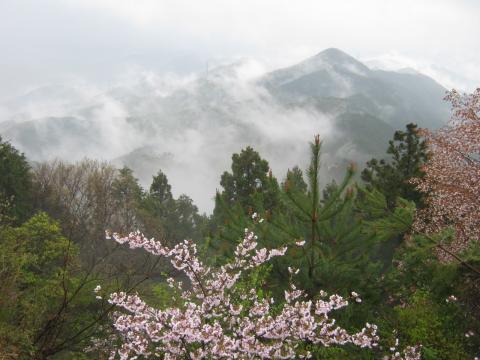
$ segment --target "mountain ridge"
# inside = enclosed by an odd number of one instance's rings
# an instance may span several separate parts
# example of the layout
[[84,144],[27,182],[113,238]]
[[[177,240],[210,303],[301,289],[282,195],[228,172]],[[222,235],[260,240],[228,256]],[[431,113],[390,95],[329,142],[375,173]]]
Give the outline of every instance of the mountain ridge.
[[[430,77],[415,73],[402,73],[370,69],[361,62],[341,50],[329,48],[296,64],[247,80],[239,75],[234,65],[211,70],[209,75],[193,77],[187,81],[171,84],[163,79],[157,84],[155,76],[142,77],[137,84],[117,85],[102,93],[87,93],[83,102],[64,101],[63,94],[82,94],[62,88],[57,92],[47,87],[51,94],[59,93],[59,98],[52,99],[52,103],[62,102],[68,105],[48,115],[48,109],[32,101],[44,98],[40,90],[31,97],[24,97],[15,102],[17,112],[0,124],[0,132],[29,157],[37,161],[58,157],[70,160],[89,155],[112,161],[119,166],[129,166],[138,174],[142,183],[147,186],[158,169],[165,169],[177,193],[188,193],[202,209],[211,209],[219,174],[228,168],[231,154],[248,145],[253,146],[271,165],[278,177],[284,176],[286,169],[298,165],[303,166],[307,158],[307,143],[317,132],[324,139],[323,162],[328,170],[324,175],[327,180],[342,176],[346,164],[352,160],[362,164],[371,158],[384,156],[388,141],[396,130],[401,129],[411,121],[422,127],[440,127],[448,120],[449,108],[443,101],[445,89]],[[29,118],[28,110],[41,108],[43,116]],[[193,173],[199,179],[193,190],[189,185]]]

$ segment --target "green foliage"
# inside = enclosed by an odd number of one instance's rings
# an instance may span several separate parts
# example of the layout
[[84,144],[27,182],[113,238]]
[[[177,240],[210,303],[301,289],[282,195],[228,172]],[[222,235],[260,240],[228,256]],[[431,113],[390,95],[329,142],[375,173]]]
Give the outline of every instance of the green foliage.
[[[25,157],[6,142],[0,142],[0,358],[85,359],[93,356],[82,352],[92,336],[107,337],[108,328],[102,328],[109,310],[105,299],[96,302],[92,289],[101,282],[103,289],[102,296],[137,280],[143,269],[151,279],[140,288],[148,302],[161,308],[180,305],[180,295],[162,280],[169,276],[152,259],[127,250],[115,257],[109,253],[118,248],[103,240],[105,227],[124,232],[140,229],[150,236],[176,243],[186,238],[196,241],[208,264],[220,264],[232,251],[247,227],[258,234],[261,248],[288,245],[287,255],[250,272],[236,285],[246,289],[256,288],[259,296],[274,294],[279,306],[289,278],[288,265],[301,269],[295,281],[314,298],[319,288],[346,296],[352,291],[359,292],[363,301],[335,314],[338,324],[355,331],[366,321],[378,324],[382,339],[381,344],[386,352],[399,338],[401,346],[423,344],[423,359],[464,359],[478,356],[480,327],[480,282],[477,275],[455,261],[439,261],[439,254],[444,255],[439,245],[448,245],[454,234],[452,229],[430,236],[410,233],[416,207],[422,205],[422,199],[406,181],[422,175],[421,166],[429,157],[415,125],[409,124],[406,131],[397,131],[387,150],[390,160],[370,160],[362,174],[366,187],[354,184],[354,166],[348,167],[344,179],[319,188],[321,143],[317,136],[312,144],[310,164],[305,174],[297,166],[288,171],[281,187],[269,171],[268,162],[250,147],[232,156],[232,170],[221,176],[222,191],[217,193],[214,214],[209,223],[187,195],[173,197],[167,176],[159,170],[148,191],[144,191],[129,168],[117,170],[106,164],[88,161],[73,165],[58,163],[45,164],[35,168],[33,202],[31,172]],[[310,350],[317,359],[376,359],[382,356],[379,349],[358,353],[354,347],[328,348],[305,344],[305,350]],[[474,243],[459,256],[469,265],[480,268],[480,244]],[[48,212],[37,214],[21,225],[32,213],[33,204]],[[264,222],[251,218],[255,211]],[[451,302],[446,301],[452,294],[459,300]],[[212,230],[208,237],[204,236],[208,227]],[[464,335],[471,331],[476,335],[469,337]]]
[[158,174],[153,177],[152,183],[150,187],[150,196],[154,198],[161,204],[164,204],[172,200],[173,198],[171,191],[171,186],[168,182],[167,176],[159,169]]
[[422,344],[422,358],[426,360],[441,359],[464,359],[469,358],[468,354],[465,350],[465,336],[457,322],[459,320],[453,305],[443,304],[439,304],[435,301],[431,299],[431,294],[423,291],[418,291],[412,295],[407,304],[396,306],[394,310],[396,317],[395,327],[397,331],[401,336],[404,343],[411,344]]
[[0,230],[0,246],[2,250],[0,264],[0,292],[9,296],[2,296],[0,302],[0,358],[42,358],[66,351],[64,345],[80,345],[75,342],[69,342],[68,339],[92,317],[93,303],[92,286],[86,287],[82,285],[82,275],[76,272],[77,266],[76,262],[77,248],[61,234],[59,226],[43,212],[33,217],[20,227],[3,226]]
[[258,211],[265,210],[274,210],[278,205],[278,184],[276,180],[272,175],[267,161],[261,158],[259,154],[249,146],[238,154],[233,154],[232,158],[231,173],[225,171],[221,177],[220,183],[223,188],[222,192],[217,194],[214,214],[217,224],[222,224],[226,219],[223,213],[226,207],[232,207],[239,206],[247,213],[253,209]]
[[301,193],[306,193],[308,188],[308,186],[304,180],[302,171],[297,165],[293,168],[288,170],[286,176],[285,180],[282,184],[282,188],[286,189],[290,188],[294,188],[296,192],[297,191]]
[[126,167],[119,170],[119,173],[112,183],[113,196],[115,200],[115,206],[118,212],[118,232],[124,232],[136,230],[140,227],[140,223],[138,214],[138,210],[144,195],[143,190],[134,176],[132,170]]
[[368,190],[357,186],[359,192],[358,205],[358,210],[364,220],[363,224],[365,231],[380,237],[381,240],[386,241],[400,235],[404,234],[410,230],[413,220],[416,208],[414,202],[399,198],[396,199],[397,206],[392,209],[388,208],[386,197],[376,189]]
[[216,194],[214,211],[210,221],[212,256],[221,258],[225,256],[230,256],[245,228],[251,226],[251,216],[254,212],[271,214],[280,212],[281,205],[279,198],[280,194],[278,182],[269,169],[268,162],[261,158],[259,154],[249,146],[238,154],[232,154],[232,173],[224,172],[221,178],[221,184],[224,190]]
[[[265,226],[269,227],[270,235],[263,235],[270,239],[269,245],[278,246],[279,242],[291,245],[288,256],[281,260],[282,264],[279,268],[286,268],[287,263],[301,269],[299,277],[301,284],[313,294],[320,289],[347,295],[353,290],[362,292],[362,296],[374,296],[374,288],[378,287],[381,267],[381,263],[375,260],[374,256],[385,236],[380,230],[380,221],[385,220],[384,208],[379,215],[377,198],[383,196],[364,190],[363,211],[369,211],[371,223],[364,220],[365,216],[358,208],[359,202],[353,182],[354,172],[353,167],[348,167],[346,176],[340,184],[333,182],[324,189],[322,198],[319,183],[320,159],[321,142],[317,136],[311,146],[311,161],[307,172],[308,178],[308,188],[294,184],[301,184],[298,170],[295,182],[287,177],[281,197],[284,211],[267,220]],[[305,242],[303,246],[296,245],[300,240]],[[278,273],[279,278],[285,277],[286,273]],[[375,225],[379,231],[372,231]]]
[[0,222],[8,220],[16,220],[17,224],[23,222],[30,215],[32,210],[31,201],[31,191],[32,185],[31,180],[30,167],[23,153],[22,154],[8,142],[3,141],[0,136]]
[[428,160],[427,146],[424,140],[422,140],[418,132],[417,125],[410,123],[407,127],[406,131],[396,131],[392,140],[389,141],[389,145],[387,152],[390,158],[389,161],[382,159],[381,160],[373,159],[367,162],[367,166],[362,173],[362,179],[366,182],[369,187],[375,188],[382,192],[386,197],[389,208],[393,208],[398,197],[404,198],[408,200],[413,200],[418,205],[422,205],[422,196],[408,180],[414,177],[422,177],[423,173],[421,169],[422,164]]
[[178,199],[174,199],[167,176],[160,170],[154,177],[148,193],[144,196],[139,209],[139,213],[143,223],[145,232],[158,239],[163,239],[173,244],[186,239],[200,240],[205,230],[207,221],[205,216],[200,215],[197,207],[191,198],[184,194],[180,195]]
[[[423,359],[459,359],[472,358],[478,355],[477,350],[480,345],[478,336],[468,337],[464,335],[470,331],[476,334],[480,331],[478,305],[479,286],[478,279],[462,266],[455,262],[439,262],[438,257],[439,250],[435,244],[445,244],[453,235],[453,231],[449,230],[432,237],[420,235],[411,236],[395,254],[394,265],[386,275],[385,283],[387,304],[392,307],[385,307],[380,314],[378,321],[380,327],[384,329],[396,330],[398,336],[403,344],[423,344]],[[462,255],[466,260],[475,258],[476,249],[471,249],[468,253]],[[385,339],[390,335],[383,333]],[[452,295],[456,297],[451,301]]]

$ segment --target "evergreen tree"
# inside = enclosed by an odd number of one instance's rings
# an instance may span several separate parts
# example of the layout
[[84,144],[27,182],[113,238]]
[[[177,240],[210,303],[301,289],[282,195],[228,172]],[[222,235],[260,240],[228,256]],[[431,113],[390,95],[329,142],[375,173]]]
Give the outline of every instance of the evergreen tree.
[[204,231],[206,219],[199,214],[197,206],[195,206],[192,199],[184,194],[180,195],[178,199],[174,198],[171,191],[171,186],[166,175],[160,170],[153,178],[149,193],[145,197],[142,203],[142,208],[141,213],[145,231],[157,238],[166,240],[172,244],[177,243],[186,239],[200,240]]
[[176,239],[180,241],[186,239],[192,239],[197,241],[201,241],[205,228],[207,219],[205,215],[200,215],[197,207],[191,198],[184,194],[182,194],[175,200],[174,221],[172,227],[175,232],[173,236]]
[[304,180],[302,170],[297,166],[293,167],[290,171],[290,169],[288,169],[285,179],[281,186],[285,189],[292,188],[292,187],[303,193],[307,193],[308,186]]
[[150,196],[156,199],[160,203],[165,204],[172,200],[173,198],[171,191],[171,186],[168,181],[167,177],[160,169],[157,174],[153,178],[152,183],[150,187]]
[[32,198],[32,184],[31,180],[30,167],[24,155],[12,146],[9,142],[3,141],[0,136],[0,218],[15,220],[20,223],[27,219],[32,210],[31,202]]
[[253,212],[264,213],[270,213],[279,211],[279,185],[269,168],[268,162],[260,157],[259,153],[250,147],[248,147],[237,154],[232,155],[231,173],[226,171],[221,175],[221,184],[223,191],[216,194],[214,211],[210,223],[211,230],[214,240],[211,245],[221,254],[227,254],[231,253],[232,248],[239,239],[238,237],[249,222]]
[[113,191],[113,195],[115,199],[115,205],[118,210],[118,223],[116,227],[118,231],[127,232],[134,231],[140,228],[140,220],[138,214],[139,207],[144,196],[142,187],[139,185],[138,180],[134,176],[132,170],[125,166],[124,168],[120,169],[117,176],[112,184]]
[[[303,279],[306,287],[313,291],[325,286],[326,282],[337,287],[331,290],[339,291],[348,288],[344,281],[350,282],[355,278],[351,271],[355,262],[360,260],[367,252],[358,250],[366,245],[366,240],[361,238],[361,224],[355,220],[354,211],[354,200],[352,182],[354,172],[352,166],[348,170],[346,176],[340,185],[329,187],[328,196],[322,199],[319,181],[321,140],[317,135],[311,146],[311,159],[307,174],[308,184],[307,191],[298,186],[291,186],[287,179],[282,198],[284,206],[288,210],[281,216],[274,217],[268,223],[280,231],[272,233],[271,238],[280,238],[292,245],[292,254],[298,267],[302,269]],[[301,183],[299,179],[297,175],[297,183]]]
[[[383,243],[408,229],[414,207],[405,205],[408,210],[398,209],[395,214],[403,222],[399,222],[387,208],[385,198],[381,192],[358,188],[353,182],[354,168],[350,166],[345,177],[340,183],[332,182],[321,191],[319,181],[321,144],[317,135],[311,146],[311,161],[307,171],[308,181],[307,192],[302,187],[290,185],[286,180],[282,197],[282,212],[264,221],[263,232],[257,230],[262,238],[270,239],[267,246],[287,244],[291,247],[284,260],[299,268],[303,286],[314,292],[320,288],[345,294],[354,289],[380,301],[380,276],[392,255],[383,253]],[[275,276],[280,284],[288,274],[277,273]]]
[[248,147],[237,154],[233,154],[232,158],[231,173],[226,171],[222,174],[220,183],[224,190],[220,194],[223,202],[228,206],[239,204],[246,212],[253,207],[260,205],[263,209],[272,210],[278,203],[278,183],[274,179],[271,173],[268,162],[260,157],[259,153],[255,151],[252,147]]
[[367,162],[367,166],[362,173],[362,178],[370,188],[374,187],[383,193],[386,197],[389,208],[395,207],[396,197],[401,197],[409,200],[413,200],[418,206],[422,206],[422,196],[408,180],[424,176],[421,168],[428,158],[427,147],[426,143],[420,136],[416,125],[411,123],[406,126],[406,131],[396,131],[392,140],[389,141],[389,146],[386,153],[390,156],[390,160],[383,159],[379,160],[374,158]]

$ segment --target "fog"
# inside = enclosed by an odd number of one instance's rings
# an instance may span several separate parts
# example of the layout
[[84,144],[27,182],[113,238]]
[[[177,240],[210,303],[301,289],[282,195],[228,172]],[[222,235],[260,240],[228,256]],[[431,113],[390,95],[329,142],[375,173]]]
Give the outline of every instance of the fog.
[[5,0],[0,3],[0,100],[24,93],[28,86],[54,82],[76,74],[95,82],[112,80],[112,71],[125,64],[139,64],[162,73],[169,71],[182,74],[204,71],[208,63],[232,62],[242,57],[256,58],[271,69],[287,66],[329,47],[341,48],[361,60],[373,59],[390,61],[393,56],[400,67],[436,68],[437,73],[452,72],[464,80],[444,83],[472,90],[480,81],[480,69],[478,62],[480,43],[471,39],[480,32],[480,2],[472,0],[452,1],[448,0],[400,1],[366,0],[322,1],[302,0],[292,5],[289,1],[209,0],[194,2],[183,0],[119,0]]
[[[246,59],[237,63],[210,69],[208,73],[180,76],[172,73],[160,74],[136,66],[126,69],[106,88],[77,79],[67,84],[52,84],[34,89],[13,101],[3,103],[4,122],[0,124],[0,130],[14,138],[14,142],[31,160],[40,161],[58,158],[74,161],[87,157],[111,161],[118,166],[127,165],[134,169],[143,186],[148,187],[152,175],[160,169],[166,173],[172,185],[174,194],[185,193],[192,197],[201,210],[211,212],[213,205],[213,199],[223,171],[230,169],[232,154],[250,145],[268,160],[274,173],[281,179],[288,169],[296,165],[305,166],[308,161],[308,143],[317,132],[326,138],[333,130],[328,116],[309,108],[288,108],[277,102],[256,80],[266,69],[256,61]],[[35,132],[33,138],[21,140],[26,132],[22,124]],[[74,119],[59,127],[56,122],[66,118]],[[40,145],[36,147],[31,143],[37,141]]]
[[[440,0],[386,2],[381,0],[324,2],[302,0],[293,6],[287,1],[233,1],[207,0],[202,2],[157,0],[43,0],[0,1],[0,134],[10,140],[36,162],[58,157],[73,161],[86,157],[97,158],[131,166],[144,186],[148,187],[152,174],[161,169],[168,175],[175,194],[188,193],[202,210],[211,211],[215,192],[222,172],[229,169],[232,154],[251,144],[269,162],[274,172],[281,179],[288,168],[298,164],[304,167],[308,161],[308,143],[317,132],[324,138],[333,138],[337,130],[331,116],[308,105],[293,107],[280,103],[256,81],[271,70],[291,65],[332,46],[343,49],[372,68],[417,71],[432,77],[445,87],[470,91],[480,83],[479,59],[480,43],[471,40],[480,30],[480,4],[473,0],[454,1]],[[337,147],[343,158],[365,159],[348,143],[339,143]],[[323,157],[328,166],[336,164],[332,155],[326,152]],[[347,80],[344,84],[347,94],[349,85]]]

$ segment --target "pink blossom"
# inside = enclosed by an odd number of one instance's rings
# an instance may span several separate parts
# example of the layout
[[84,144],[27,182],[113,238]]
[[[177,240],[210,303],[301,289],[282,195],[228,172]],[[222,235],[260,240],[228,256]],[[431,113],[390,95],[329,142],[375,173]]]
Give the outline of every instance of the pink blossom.
[[[348,301],[338,295],[327,296],[325,292],[320,292],[321,299],[314,302],[307,299],[304,292],[291,283],[285,294],[285,304],[272,310],[273,298],[259,295],[257,289],[248,289],[237,285],[240,278],[247,275],[250,269],[260,266],[275,256],[283,256],[288,248],[268,250],[264,248],[257,250],[257,236],[246,228],[243,241],[236,247],[234,260],[218,268],[208,267],[199,260],[195,244],[187,240],[170,248],[153,239],[148,239],[138,232],[132,233],[125,237],[115,234],[110,236],[119,243],[126,243],[132,248],[142,248],[155,255],[168,258],[174,268],[184,273],[190,283],[190,289],[182,293],[183,305],[159,309],[147,305],[137,294],[115,293],[110,295],[109,302],[121,310],[115,314],[113,324],[124,344],[114,352],[122,359],[132,359],[139,356],[172,359],[190,358],[195,359],[219,359],[223,358],[248,359],[258,358],[271,359],[309,358],[313,355],[298,345],[307,342],[323,346],[353,344],[362,348],[376,347],[378,342],[377,327],[367,323],[360,332],[353,334],[336,325],[335,320],[330,318],[330,313],[348,305]],[[171,277],[167,282],[171,287],[182,289],[182,284]],[[404,359],[417,359],[412,356]]]

